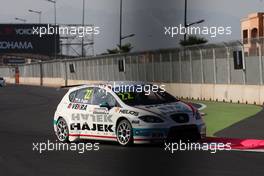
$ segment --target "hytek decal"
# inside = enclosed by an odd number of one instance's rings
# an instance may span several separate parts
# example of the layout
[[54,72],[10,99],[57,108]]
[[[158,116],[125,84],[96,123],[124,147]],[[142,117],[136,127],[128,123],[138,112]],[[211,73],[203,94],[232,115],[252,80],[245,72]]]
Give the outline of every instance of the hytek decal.
[[70,109],[82,110],[86,110],[87,109],[87,105],[76,104],[74,103],[70,103],[67,108]]
[[92,122],[107,123],[113,123],[112,119],[112,115],[104,114],[72,114],[72,121],[79,121],[81,120],[86,121],[91,120]]
[[138,116],[139,113],[134,111],[126,110],[122,110],[122,109],[118,112],[124,114],[129,114],[134,116]]
[[[102,114],[73,114],[72,117],[72,121],[77,121],[79,122],[77,123],[71,123],[70,125],[70,129],[73,130],[86,130],[91,131],[108,132],[114,132],[113,129],[113,125],[112,125],[108,123],[113,123],[112,119],[112,115]],[[80,120],[87,122],[82,123],[79,123]],[[91,121],[92,123],[91,125],[87,123],[88,122],[87,121]]]

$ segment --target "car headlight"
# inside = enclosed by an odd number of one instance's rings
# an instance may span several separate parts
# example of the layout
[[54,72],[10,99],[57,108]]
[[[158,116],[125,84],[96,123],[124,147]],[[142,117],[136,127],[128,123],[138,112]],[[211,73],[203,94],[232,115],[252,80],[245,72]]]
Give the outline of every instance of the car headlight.
[[160,123],[164,122],[161,118],[154,116],[142,116],[137,118],[139,118],[139,119],[145,122],[150,123]]

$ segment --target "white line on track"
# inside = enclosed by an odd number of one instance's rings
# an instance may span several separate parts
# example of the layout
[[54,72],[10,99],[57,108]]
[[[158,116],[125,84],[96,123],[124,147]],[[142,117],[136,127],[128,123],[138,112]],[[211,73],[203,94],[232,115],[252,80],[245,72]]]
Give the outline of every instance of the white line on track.
[[264,149],[232,149],[229,151],[233,151],[246,152],[251,152],[264,153]]
[[201,103],[196,103],[199,104],[201,106],[198,110],[200,111],[206,108],[207,106],[205,104]]

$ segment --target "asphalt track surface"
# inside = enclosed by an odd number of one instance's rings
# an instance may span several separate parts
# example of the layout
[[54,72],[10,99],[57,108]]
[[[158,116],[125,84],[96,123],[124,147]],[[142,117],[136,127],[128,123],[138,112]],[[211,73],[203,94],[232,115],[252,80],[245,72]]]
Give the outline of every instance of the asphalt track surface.
[[263,140],[264,138],[264,110],[260,111],[260,112],[253,116],[234,124],[226,129],[223,130],[216,133],[215,135],[221,137],[225,137],[227,136],[231,138],[236,138],[255,139],[259,139]]
[[[53,131],[53,114],[59,101],[66,91],[62,89],[34,87],[32,86],[18,86],[10,85],[0,89],[0,137],[1,141],[0,150],[0,175],[5,176],[14,175],[23,176],[38,175],[36,176],[63,175],[85,175],[94,176],[113,175],[117,176],[136,175],[143,175],[147,176],[156,175],[190,176],[188,175],[203,176],[259,176],[264,174],[263,164],[264,162],[264,153],[245,152],[235,151],[223,151],[212,154],[208,152],[194,151],[177,152],[173,154],[164,151],[164,146],[150,145],[137,145],[127,148],[122,147],[114,143],[100,143],[100,151],[88,151],[83,154],[79,154],[75,151],[47,151],[41,154],[32,150],[33,146],[32,143],[40,142],[44,142],[48,140],[55,141],[55,137]],[[242,129],[235,131],[236,126],[227,134],[240,132]],[[263,122],[257,120],[257,124]],[[248,123],[253,123],[254,119]]]

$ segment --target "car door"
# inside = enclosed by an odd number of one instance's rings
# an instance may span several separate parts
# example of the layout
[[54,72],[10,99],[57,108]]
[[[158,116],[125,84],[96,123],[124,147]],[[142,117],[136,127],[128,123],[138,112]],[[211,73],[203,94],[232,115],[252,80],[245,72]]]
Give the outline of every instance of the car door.
[[70,127],[71,133],[76,134],[80,134],[86,136],[84,135],[90,134],[91,128],[92,127],[88,126],[92,124],[92,119],[90,119],[89,114],[90,116],[92,110],[91,107],[92,98],[93,92],[93,87],[88,87],[77,90],[72,96],[75,96],[72,99],[70,95],[70,97],[71,101],[67,107],[68,111],[70,115]]
[[115,115],[118,108],[118,104],[115,98],[108,92],[104,89],[95,86],[92,101],[92,111],[93,127],[96,127],[95,134],[98,135],[103,138],[108,139],[115,139],[115,127],[116,117]]

